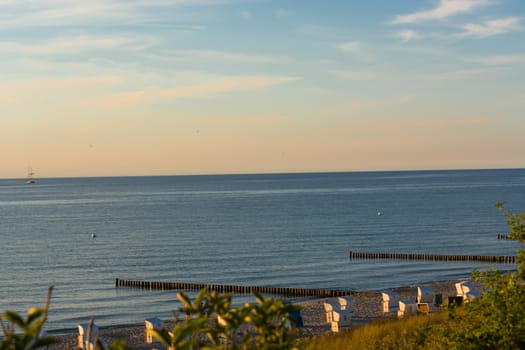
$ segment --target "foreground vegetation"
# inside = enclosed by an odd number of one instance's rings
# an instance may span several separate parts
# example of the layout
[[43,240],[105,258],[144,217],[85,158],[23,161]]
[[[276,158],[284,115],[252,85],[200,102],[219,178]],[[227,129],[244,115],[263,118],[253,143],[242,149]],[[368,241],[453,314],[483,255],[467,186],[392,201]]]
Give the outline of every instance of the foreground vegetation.
[[444,312],[430,315],[424,315],[401,319],[385,319],[345,332],[338,334],[328,334],[309,339],[303,343],[303,350],[334,350],[345,349],[349,350],[388,349],[448,349],[443,343],[442,338],[437,333],[433,333],[433,329],[448,321],[448,317]]
[[[299,309],[278,299],[256,297],[257,304],[248,304],[232,309],[231,295],[223,295],[201,291],[193,303],[184,292],[178,296],[183,305],[178,312],[185,317],[170,330],[153,330],[151,334],[167,347],[174,349],[227,349],[236,350],[259,349],[263,350],[282,349],[326,350],[337,349],[455,349],[459,350],[482,349],[525,349],[525,210],[517,214],[504,209],[503,204],[495,204],[506,217],[510,230],[508,237],[520,242],[517,272],[504,274],[496,270],[475,272],[474,277],[485,284],[486,290],[482,298],[460,307],[446,307],[446,312],[397,320],[384,320],[339,334],[332,334],[300,340],[290,327],[294,321],[290,314]],[[41,336],[41,332],[46,320],[51,290],[44,308],[31,308],[25,318],[16,313],[9,311],[0,316],[3,339],[0,343],[0,350],[36,349],[56,342],[52,337]],[[123,339],[108,346],[109,350],[129,350]]]

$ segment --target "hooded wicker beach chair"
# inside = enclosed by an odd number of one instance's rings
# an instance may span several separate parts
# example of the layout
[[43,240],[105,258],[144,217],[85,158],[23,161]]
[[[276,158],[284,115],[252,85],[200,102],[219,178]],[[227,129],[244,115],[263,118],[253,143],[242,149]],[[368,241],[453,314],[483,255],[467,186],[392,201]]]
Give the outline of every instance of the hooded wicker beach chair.
[[396,314],[399,309],[399,297],[398,293],[390,291],[384,291],[386,292],[382,292],[382,310],[383,314],[387,315],[390,314]]
[[154,338],[148,330],[159,329],[163,328],[163,322],[161,319],[154,317],[155,318],[150,318],[145,320],[144,339],[146,344],[150,344],[154,342]]
[[432,287],[428,286],[419,286],[417,287],[418,291],[417,302],[420,303],[425,303],[432,304],[434,301],[434,293]]

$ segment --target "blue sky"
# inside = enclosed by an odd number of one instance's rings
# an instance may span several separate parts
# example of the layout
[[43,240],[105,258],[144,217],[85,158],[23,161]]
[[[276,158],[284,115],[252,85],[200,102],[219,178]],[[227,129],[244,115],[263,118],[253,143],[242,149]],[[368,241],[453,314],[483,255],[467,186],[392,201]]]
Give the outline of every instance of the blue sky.
[[0,177],[21,177],[29,165],[41,176],[73,176],[381,170],[525,167],[525,117],[525,2],[519,0],[323,1],[178,0],[128,1],[20,1],[0,0],[0,109],[0,157],[4,165],[0,169]]

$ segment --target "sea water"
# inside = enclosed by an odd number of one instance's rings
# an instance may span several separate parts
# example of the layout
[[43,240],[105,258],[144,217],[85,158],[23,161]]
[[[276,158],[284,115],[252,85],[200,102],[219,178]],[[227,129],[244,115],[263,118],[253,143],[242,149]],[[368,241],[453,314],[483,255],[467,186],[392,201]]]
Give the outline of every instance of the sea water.
[[[361,290],[379,290],[395,286],[421,284],[425,282],[469,277],[473,269],[490,268],[487,264],[388,260],[349,260],[348,251],[409,253],[484,255],[514,255],[519,247],[515,241],[497,240],[497,234],[507,232],[506,219],[493,205],[498,201],[506,201],[506,208],[516,211],[525,210],[525,169],[497,170],[323,173],[142,177],[71,178],[37,179],[37,184],[27,185],[20,179],[0,180],[0,310],[9,309],[24,313],[29,307],[43,305],[48,284],[54,287],[47,329],[73,328],[93,316],[98,326],[137,323],[154,316],[168,319],[179,306],[175,291],[151,291],[115,287],[115,279],[284,287]],[[501,269],[514,269],[514,265],[497,265]],[[235,297],[236,302],[242,302],[251,296]]]

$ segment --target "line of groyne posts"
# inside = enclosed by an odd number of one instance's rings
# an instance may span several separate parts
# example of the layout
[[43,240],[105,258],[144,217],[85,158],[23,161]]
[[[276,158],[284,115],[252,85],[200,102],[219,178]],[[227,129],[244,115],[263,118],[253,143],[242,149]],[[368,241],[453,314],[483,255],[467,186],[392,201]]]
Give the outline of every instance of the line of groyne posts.
[[336,297],[349,295],[353,294],[353,291],[345,290],[315,289],[280,287],[230,285],[221,285],[215,284],[193,283],[167,282],[159,281],[126,280],[122,279],[116,279],[115,284],[116,288],[123,287],[130,287],[148,290],[199,290],[206,289],[209,291],[215,291],[219,293],[250,294],[257,293],[261,294],[278,295],[289,297]]
[[455,262],[470,261],[488,263],[511,264],[516,264],[516,256],[490,256],[468,255],[445,255],[423,254],[401,253],[371,252],[361,252],[349,251],[349,259],[387,259],[410,260],[442,261],[451,262]]

